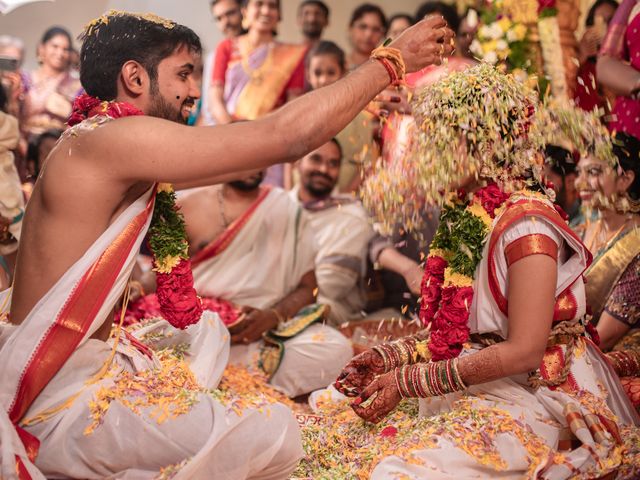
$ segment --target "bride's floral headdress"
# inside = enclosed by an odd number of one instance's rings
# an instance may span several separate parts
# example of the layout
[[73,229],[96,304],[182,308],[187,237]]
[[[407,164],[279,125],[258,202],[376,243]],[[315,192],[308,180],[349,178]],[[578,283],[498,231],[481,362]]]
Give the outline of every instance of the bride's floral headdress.
[[508,75],[487,64],[481,64],[460,72],[453,72],[439,82],[415,93],[412,103],[416,126],[409,153],[394,163],[381,166],[364,185],[364,202],[384,224],[389,217],[398,220],[409,230],[418,226],[426,204],[445,204],[454,186],[470,174],[496,181],[505,190],[512,190],[511,184],[518,179],[517,189],[524,187],[522,180],[531,184],[542,182],[542,158],[538,153],[544,145],[544,137],[535,120],[535,112],[538,101],[537,93]]

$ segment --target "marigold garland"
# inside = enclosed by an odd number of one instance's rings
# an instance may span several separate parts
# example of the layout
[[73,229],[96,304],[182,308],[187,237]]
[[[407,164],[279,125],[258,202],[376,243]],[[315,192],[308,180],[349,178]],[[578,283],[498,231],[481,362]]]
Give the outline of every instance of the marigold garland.
[[[196,293],[189,258],[184,220],[177,207],[175,192],[170,184],[161,183],[156,186],[156,196],[153,215],[149,232],[149,244],[154,256],[154,269],[157,273],[157,297],[163,317],[174,327],[184,329],[199,321],[203,310],[201,301]],[[139,108],[125,102],[105,101],[83,94],[74,101],[73,112],[68,122],[69,126],[73,126],[91,117],[101,116],[114,119],[130,116],[145,115]]]

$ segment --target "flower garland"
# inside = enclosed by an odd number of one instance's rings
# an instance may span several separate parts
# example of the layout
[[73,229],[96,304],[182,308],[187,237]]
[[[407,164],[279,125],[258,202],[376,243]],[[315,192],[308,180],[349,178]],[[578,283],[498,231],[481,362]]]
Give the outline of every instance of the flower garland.
[[476,37],[470,45],[471,52],[479,59],[492,65],[499,63],[505,63],[509,69],[519,72],[528,72],[531,68],[528,35],[528,29],[526,25],[513,19],[504,4],[503,0],[487,1],[481,12],[482,25],[478,30]]
[[539,19],[550,17],[555,17],[559,14],[556,5],[556,0],[538,0],[538,13]]
[[125,102],[103,101],[95,97],[90,96],[86,94],[80,94],[74,101],[71,114],[67,122],[70,128],[89,118],[97,116],[106,116],[114,119],[122,117],[145,115],[142,111],[133,105]]
[[539,38],[542,57],[544,64],[543,68],[550,82],[551,90],[554,97],[568,99],[568,88],[566,77],[561,40],[560,30],[557,17],[558,13],[556,6],[556,0],[538,0],[538,24]]
[[[203,310],[201,301],[196,293],[188,253],[188,245],[183,217],[178,210],[175,194],[170,184],[160,183],[157,188],[154,210],[149,233],[149,244],[154,256],[154,269],[157,273],[157,295],[163,317],[174,327],[184,329],[199,321]],[[74,101],[73,110],[68,122],[68,126],[73,126],[91,117],[104,116],[114,119],[129,116],[145,115],[139,108],[125,102],[103,101],[83,93]]]
[[157,287],[156,293],[163,317],[174,327],[183,329],[198,322],[203,312],[202,303],[194,288],[194,281],[189,258],[184,219],[176,204],[176,196],[170,184],[162,183],[158,185],[154,211],[149,233],[149,244],[154,256],[154,269],[156,273]]
[[431,334],[428,347],[431,353],[433,361],[455,358],[460,354],[464,343],[468,340],[470,332],[468,322],[474,293],[473,284],[476,268],[482,258],[483,247],[492,228],[493,220],[510,197],[495,184],[491,184],[476,192],[468,206],[459,199],[444,207],[440,220],[440,224],[430,247],[430,252],[426,262],[422,286],[420,317],[425,326],[431,324]]

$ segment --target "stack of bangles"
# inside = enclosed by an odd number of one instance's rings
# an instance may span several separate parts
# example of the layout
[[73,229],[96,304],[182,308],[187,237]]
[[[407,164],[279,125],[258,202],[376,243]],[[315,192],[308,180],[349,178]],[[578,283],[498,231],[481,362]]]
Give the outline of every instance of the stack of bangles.
[[388,372],[400,366],[416,363],[418,356],[416,345],[416,339],[409,337],[390,343],[379,344],[371,349],[376,352],[382,357],[384,365],[384,371]]
[[397,387],[400,394],[403,398],[425,398],[439,396],[464,390],[467,388],[459,374],[457,366],[457,358],[448,360],[412,365],[406,365],[395,369],[395,378]]
[[406,72],[406,66],[401,53],[398,49],[382,46],[373,50],[370,58],[374,59],[380,62],[388,72],[392,84],[397,85],[404,81]]
[[640,375],[640,352],[624,350],[622,351],[613,351],[606,354],[606,356],[612,364],[617,374],[621,377]]

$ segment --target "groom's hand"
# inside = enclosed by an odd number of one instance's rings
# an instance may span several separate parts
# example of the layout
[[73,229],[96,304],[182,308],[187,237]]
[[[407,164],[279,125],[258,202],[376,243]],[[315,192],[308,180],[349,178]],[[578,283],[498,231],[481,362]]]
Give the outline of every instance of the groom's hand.
[[448,28],[447,23],[441,15],[431,15],[406,30],[388,46],[397,49],[402,53],[407,73],[417,71],[427,66],[434,64],[438,65],[442,63],[443,59],[451,55],[455,47],[454,38],[454,32]]

